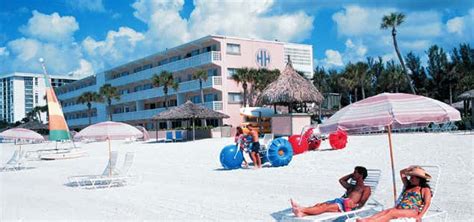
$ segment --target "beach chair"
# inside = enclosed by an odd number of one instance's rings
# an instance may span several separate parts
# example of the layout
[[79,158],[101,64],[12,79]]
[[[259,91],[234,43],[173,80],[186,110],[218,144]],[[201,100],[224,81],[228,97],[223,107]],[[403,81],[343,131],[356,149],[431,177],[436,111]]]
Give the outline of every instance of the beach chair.
[[125,156],[124,162],[121,168],[116,169],[114,173],[110,176],[109,175],[93,178],[91,180],[91,186],[85,188],[90,188],[94,189],[99,188],[108,188],[116,186],[123,186],[129,183],[129,181],[136,177],[133,176],[129,173],[134,161],[135,152],[127,152]]
[[125,141],[125,143],[129,144],[137,141],[137,138],[135,137],[129,137],[131,138],[126,138]]
[[[431,204],[428,210],[425,214],[422,219],[424,221],[429,219],[433,219],[435,217],[439,217],[443,221],[447,221],[448,214],[447,211],[441,209],[437,204],[435,200],[436,195],[438,189],[439,179],[441,175],[441,170],[439,166],[433,165],[422,165],[421,167],[426,170],[426,172],[430,174],[432,178],[428,183],[431,189],[432,195]],[[402,218],[398,219],[390,220],[390,222],[401,222],[416,221],[412,218]],[[402,191],[399,196],[397,202],[397,206],[402,196]]]
[[264,134],[261,144],[261,148],[262,146],[264,149],[268,148],[272,141],[273,141],[274,137],[274,135],[272,134]]
[[[282,221],[337,221],[344,221],[347,219],[356,217],[364,215],[369,215],[383,210],[383,205],[379,202],[373,198],[380,180],[381,174],[381,170],[377,169],[368,169],[368,175],[364,182],[365,185],[371,187],[371,195],[363,207],[352,211],[346,212],[324,213],[319,215],[302,217],[300,218],[295,217],[293,213],[290,208],[279,213],[284,213],[279,220]],[[349,184],[355,185],[356,182],[350,179]]]
[[106,166],[102,174],[98,175],[80,175],[76,176],[68,177],[68,180],[69,184],[78,186],[79,187],[83,187],[92,186],[94,185],[92,181],[95,178],[99,178],[109,176],[109,175],[112,170],[112,175],[117,174],[116,164],[117,162],[118,156],[118,152],[116,151],[112,151],[110,161],[108,161]]
[[166,131],[166,136],[164,142],[171,142],[175,141],[173,139],[173,132],[171,131]]
[[174,141],[181,141],[181,143],[184,139],[183,138],[183,132],[179,130],[176,130],[175,133]]
[[19,157],[19,151],[17,150],[15,150],[11,158],[7,162],[2,169],[2,171],[13,171],[17,170],[17,166]]

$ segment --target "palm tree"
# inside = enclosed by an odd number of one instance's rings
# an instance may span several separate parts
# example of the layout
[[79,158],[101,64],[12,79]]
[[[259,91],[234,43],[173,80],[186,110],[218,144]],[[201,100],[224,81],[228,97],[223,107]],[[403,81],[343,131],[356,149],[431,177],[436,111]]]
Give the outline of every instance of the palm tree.
[[406,76],[408,82],[411,90],[413,94],[416,94],[415,90],[412,83],[411,79],[406,70],[406,68],[403,59],[399,50],[396,38],[396,34],[397,34],[396,28],[401,25],[404,21],[406,16],[402,13],[391,13],[390,15],[386,15],[382,18],[381,29],[387,29],[391,28],[392,30],[392,35],[394,47],[398,58],[402,66],[403,71]]
[[242,83],[242,87],[244,92],[243,99],[243,104],[245,108],[247,105],[247,97],[248,87],[248,83],[252,82],[254,78],[252,78],[256,71],[255,69],[243,68],[239,68],[236,72],[231,78],[235,81],[238,83],[236,84]]
[[363,62],[359,62],[355,64],[355,75],[358,82],[357,84],[361,87],[362,97],[362,99],[365,99],[365,88],[369,83],[370,78],[369,74],[369,68],[367,64]]
[[177,89],[178,91],[179,85],[178,83],[174,81],[174,78],[172,73],[167,71],[163,71],[158,75],[154,74],[152,78],[153,86],[158,87],[162,86],[163,88],[163,92],[165,95],[165,109],[168,109],[168,93],[170,87],[176,91]]
[[[355,64],[349,63],[348,66],[347,64],[343,73],[343,77],[341,78],[341,82],[343,86],[344,87],[348,89],[350,93],[350,91],[354,90],[354,98],[356,103],[358,100],[358,96],[357,98],[358,92],[358,86],[359,82],[357,74],[357,68]],[[349,101],[352,102],[352,99]]]
[[199,79],[200,90],[201,98],[201,103],[204,104],[204,94],[202,86],[202,82],[205,81],[207,81],[208,77],[208,76],[207,72],[201,69],[202,70],[199,70],[192,75],[193,79]]
[[120,100],[120,96],[116,87],[114,87],[110,84],[104,84],[99,90],[100,98],[101,96],[100,101],[106,101],[107,105],[108,112],[109,116],[109,120],[112,121],[112,113],[111,104],[113,99],[118,100]]
[[79,96],[77,100],[77,102],[82,104],[86,104],[88,109],[88,117],[89,125],[91,125],[91,110],[92,102],[101,102],[101,98],[100,95],[95,92],[85,92]]

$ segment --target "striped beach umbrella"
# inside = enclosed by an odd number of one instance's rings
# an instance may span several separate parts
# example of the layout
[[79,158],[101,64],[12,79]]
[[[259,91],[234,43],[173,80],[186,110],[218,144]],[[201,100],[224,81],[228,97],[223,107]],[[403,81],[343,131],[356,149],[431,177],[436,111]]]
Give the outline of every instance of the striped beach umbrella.
[[46,70],[44,63],[44,59],[40,58],[40,62],[41,62],[44,74],[45,83],[46,89],[46,96],[48,108],[49,118],[49,140],[52,141],[70,140],[71,138],[68,126],[65,120],[61,107],[60,103],[59,103]]
[[[106,121],[91,125],[85,128],[78,133],[73,137],[76,139],[83,139],[87,138],[89,139],[104,140],[104,139],[108,141],[109,155],[109,166],[111,159],[111,147],[110,140],[121,140],[133,137],[138,138],[143,136],[142,132],[136,128],[130,125],[125,123],[119,122]],[[110,168],[110,176],[112,172]]]
[[383,93],[378,95],[365,99],[347,106],[337,112],[327,120],[320,127],[321,133],[328,133],[341,129],[350,132],[367,132],[383,128],[387,129],[389,142],[392,173],[394,196],[396,199],[395,175],[391,135],[392,128],[403,128],[417,126],[426,126],[433,122],[440,123],[461,120],[460,112],[447,104],[430,98],[416,95],[399,93]]
[[[35,141],[39,142],[44,141],[44,137],[41,135],[31,130],[22,128],[13,128],[4,131],[0,133],[0,138],[16,140],[26,140]],[[19,151],[21,151],[21,142],[19,146]]]

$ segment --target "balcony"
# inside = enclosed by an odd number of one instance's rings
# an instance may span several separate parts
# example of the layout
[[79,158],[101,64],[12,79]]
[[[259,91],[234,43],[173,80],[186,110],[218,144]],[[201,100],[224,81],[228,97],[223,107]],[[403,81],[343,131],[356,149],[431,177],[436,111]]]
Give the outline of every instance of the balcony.
[[[88,125],[89,124],[88,119],[88,117],[83,118],[73,119],[66,120],[67,123],[70,129],[71,129],[76,126],[84,125]],[[92,124],[96,123],[98,122],[97,117],[98,116],[93,116],[95,117],[91,117],[91,120]]]
[[[161,86],[156,88],[145,90],[131,93],[122,95],[119,102],[115,100],[113,104],[129,102],[154,98],[159,97],[163,97],[164,94]],[[182,93],[199,90],[199,80],[194,80],[190,81],[179,83],[178,93]],[[214,87],[222,85],[222,77],[218,76],[213,76],[203,83],[203,89],[208,88]],[[169,89],[168,95],[173,95],[177,93],[173,89]]]
[[80,89],[65,93],[58,95],[58,99],[63,100],[65,100],[78,97],[83,93],[86,92],[97,92],[97,85],[92,85]]
[[213,109],[215,111],[222,111],[223,109],[223,105],[222,101],[215,101],[211,102],[206,102],[204,103],[205,107],[210,108],[208,109]]
[[165,110],[165,108],[159,108],[157,109],[143,110],[139,111],[122,113],[113,114],[113,121],[128,121],[135,120],[148,119],[152,119],[153,116]]
[[106,83],[110,83],[113,86],[119,86],[128,84],[132,82],[147,80],[151,79],[154,74],[158,74],[163,71],[175,72],[202,65],[211,63],[215,61],[221,61],[221,55],[219,51],[212,51],[198,55],[188,58],[180,60],[159,66],[155,67],[125,76],[117,78],[118,79],[107,80]]
[[[76,105],[65,106],[67,107],[62,107],[63,112],[66,113],[78,111],[86,111],[88,109],[86,104],[74,104]],[[91,108],[93,109],[96,108],[97,105],[93,104]]]

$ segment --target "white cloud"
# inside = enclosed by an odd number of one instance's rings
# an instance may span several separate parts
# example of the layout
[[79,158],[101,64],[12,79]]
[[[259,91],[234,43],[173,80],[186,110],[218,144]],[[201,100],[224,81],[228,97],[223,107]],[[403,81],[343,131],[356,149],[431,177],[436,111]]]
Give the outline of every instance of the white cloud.
[[66,44],[60,44],[44,42],[35,39],[27,38],[20,38],[9,42],[7,46],[10,51],[10,58],[7,59],[6,64],[9,64],[9,67],[4,67],[9,71],[39,72],[41,69],[38,60],[40,57],[45,59],[47,67],[49,72],[55,74],[65,74],[80,66],[80,60],[82,57],[81,49],[76,43]]
[[66,1],[66,2],[70,7],[84,11],[101,12],[105,12],[105,9],[102,0],[69,0],[71,1]]
[[211,34],[216,34],[265,39],[278,39],[282,41],[301,41],[309,37],[313,28],[313,17],[302,12],[298,12],[287,14],[269,15],[274,2],[272,0],[254,1],[224,1],[222,2],[195,0],[195,8],[190,15],[189,19],[185,19],[180,17],[179,13],[183,6],[185,0],[138,0],[131,6],[135,9],[134,16],[148,25],[148,30],[144,33],[145,37],[144,43],[141,47],[142,50],[148,50],[149,53],[154,52],[205,36]]
[[448,20],[446,26],[447,24],[447,28],[448,32],[453,33],[455,33],[459,35],[462,35],[464,27],[464,19],[460,17],[455,17],[455,18]]
[[122,63],[130,61],[133,56],[140,52],[136,52],[136,45],[145,39],[143,34],[132,29],[127,27],[120,27],[118,31],[109,31],[105,40],[101,41],[97,41],[91,37],[87,37],[82,43],[83,50],[86,52],[89,57],[93,59],[94,63],[94,67],[97,69],[102,69],[106,67],[117,63],[118,62],[122,62]]
[[91,63],[84,59],[80,59],[79,68],[75,70],[68,74],[71,74],[77,76],[87,76],[93,74],[94,74],[94,70]]
[[8,56],[9,54],[9,52],[6,47],[0,47],[0,56]]
[[326,65],[327,66],[341,66],[343,65],[342,58],[339,52],[338,51],[329,49],[325,51],[326,58],[324,62]]
[[47,41],[62,42],[68,42],[73,40],[73,36],[74,32],[78,30],[79,26],[74,17],[70,16],[60,16],[57,12],[50,14],[52,15],[43,14],[35,10],[33,12],[33,17],[29,19],[28,24],[24,26],[20,27],[20,31],[27,36],[38,39]]

